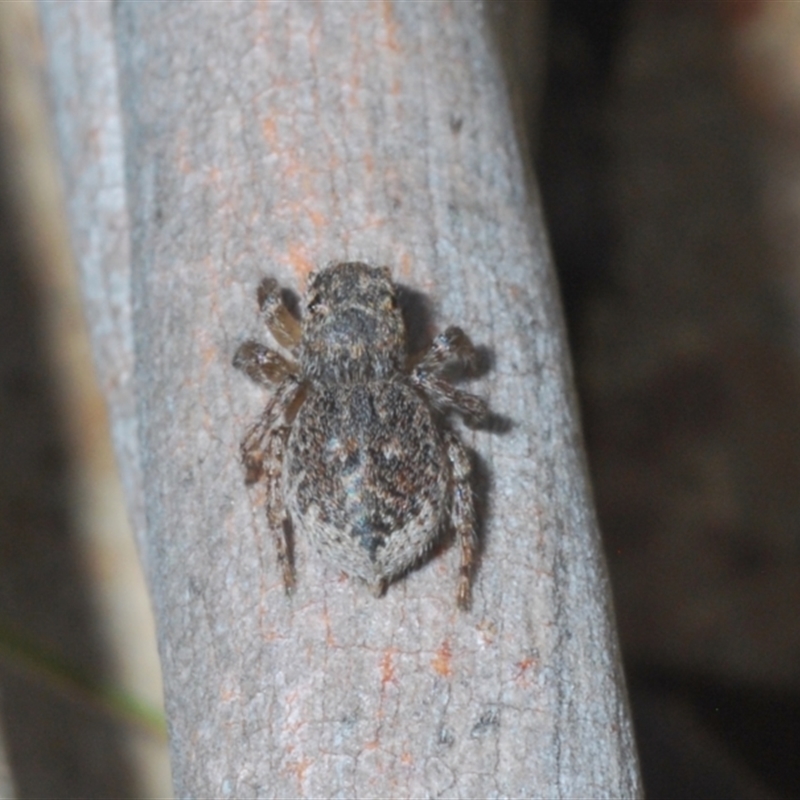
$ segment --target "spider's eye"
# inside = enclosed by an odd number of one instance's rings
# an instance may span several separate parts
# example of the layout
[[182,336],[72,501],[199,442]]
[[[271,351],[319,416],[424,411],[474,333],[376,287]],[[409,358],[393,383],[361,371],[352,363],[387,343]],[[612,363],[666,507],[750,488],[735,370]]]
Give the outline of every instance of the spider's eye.
[[320,305],[320,298],[319,294],[315,294],[308,300],[307,307],[307,311],[313,313]]

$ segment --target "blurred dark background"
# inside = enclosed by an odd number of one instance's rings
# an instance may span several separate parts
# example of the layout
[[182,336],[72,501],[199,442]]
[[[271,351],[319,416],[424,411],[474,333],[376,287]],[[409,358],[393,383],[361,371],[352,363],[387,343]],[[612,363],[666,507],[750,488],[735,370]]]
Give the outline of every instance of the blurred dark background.
[[[800,798],[800,164],[800,3],[655,0],[522,0],[494,3],[524,132],[538,179],[563,297],[599,514],[608,558],[646,789],[649,798]],[[115,529],[86,485],[114,481],[102,402],[95,389],[74,387],[75,362],[84,377],[91,374],[77,288],[40,265],[54,254],[42,242],[44,210],[32,224],[20,208],[40,208],[35,198],[19,194],[38,167],[25,164],[18,145],[47,114],[19,99],[42,88],[25,81],[36,13],[21,19],[0,6],[0,320],[0,797],[166,797],[170,791],[163,732],[139,699],[160,693],[150,622],[124,620],[118,608],[146,604],[140,579],[127,578],[133,551],[100,542],[91,528],[130,537],[122,522]],[[114,587],[132,588],[140,600],[120,600]]]
[[610,569],[646,791],[650,798],[735,798],[800,797],[800,315],[800,4],[767,2],[675,2],[560,0],[549,4],[538,96],[524,108],[566,313],[598,510]]

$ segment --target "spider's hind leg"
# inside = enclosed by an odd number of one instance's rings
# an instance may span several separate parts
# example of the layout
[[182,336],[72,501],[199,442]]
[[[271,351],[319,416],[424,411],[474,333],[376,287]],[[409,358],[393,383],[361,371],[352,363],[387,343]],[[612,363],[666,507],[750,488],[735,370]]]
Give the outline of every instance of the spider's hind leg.
[[445,434],[445,444],[451,468],[451,483],[450,520],[461,554],[459,577],[457,589],[457,605],[464,610],[469,607],[472,570],[478,546],[474,501],[470,480],[471,464],[468,455],[460,441],[454,433],[448,430]]
[[285,590],[288,595],[294,591],[295,579],[292,557],[290,534],[291,524],[286,511],[281,487],[282,469],[289,429],[285,427],[271,429],[268,435],[264,455],[264,475],[267,499],[266,504],[266,513],[269,527],[274,537],[278,562],[281,572]]
[[469,338],[462,329],[456,326],[449,326],[444,332],[437,335],[428,349],[412,358],[413,373],[434,376],[438,376],[450,367],[457,366],[467,371],[474,369],[477,359],[477,350]]
[[262,481],[265,491],[267,524],[275,540],[278,561],[286,591],[291,593],[295,583],[291,549],[291,525],[285,507],[281,482],[286,445],[292,419],[304,397],[303,387],[292,380],[286,380],[277,389],[271,401],[261,416],[248,431],[241,444],[242,461],[246,471],[246,483],[250,485]]

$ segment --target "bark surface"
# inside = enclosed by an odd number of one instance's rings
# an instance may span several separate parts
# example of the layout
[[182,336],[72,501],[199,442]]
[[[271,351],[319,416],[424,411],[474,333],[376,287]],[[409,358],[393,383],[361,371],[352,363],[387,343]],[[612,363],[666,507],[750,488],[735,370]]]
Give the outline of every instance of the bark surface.
[[[66,171],[70,209],[102,377],[107,383],[118,446],[156,608],[178,797],[633,797],[640,789],[606,576],[586,473],[560,310],[537,201],[530,195],[497,54],[481,6],[471,2],[411,3],[120,3],[40,4],[50,62],[55,114]],[[320,563],[303,541],[296,541],[297,592],[286,598],[259,492],[244,488],[238,440],[268,398],[231,367],[231,356],[244,338],[263,338],[253,292],[265,273],[301,293],[309,270],[339,259],[389,265],[397,281],[423,296],[411,336],[418,344],[448,324],[458,324],[493,353],[492,369],[471,387],[514,424],[506,433],[466,432],[463,440],[477,453],[482,549],[469,613],[455,608],[458,548],[448,547],[379,598]],[[129,381],[114,382],[115,369],[134,363]],[[111,297],[121,302],[116,318],[108,314]]]

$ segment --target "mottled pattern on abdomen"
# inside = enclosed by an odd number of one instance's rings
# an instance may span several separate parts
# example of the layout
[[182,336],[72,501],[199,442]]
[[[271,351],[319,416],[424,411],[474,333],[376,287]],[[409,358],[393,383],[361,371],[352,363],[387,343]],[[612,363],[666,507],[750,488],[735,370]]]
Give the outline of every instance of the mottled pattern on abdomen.
[[339,386],[312,387],[292,426],[283,471],[284,496],[296,533],[308,538],[326,561],[372,584],[396,576],[413,564],[430,546],[439,533],[446,504],[449,469],[442,441],[428,407],[404,379]]

